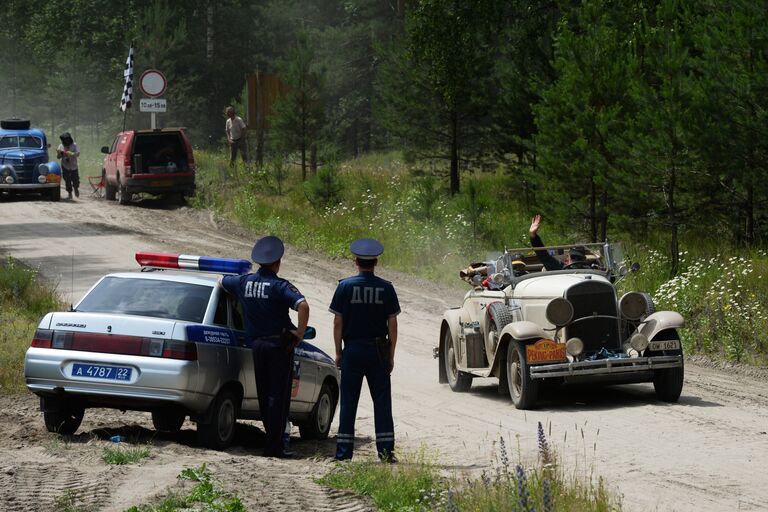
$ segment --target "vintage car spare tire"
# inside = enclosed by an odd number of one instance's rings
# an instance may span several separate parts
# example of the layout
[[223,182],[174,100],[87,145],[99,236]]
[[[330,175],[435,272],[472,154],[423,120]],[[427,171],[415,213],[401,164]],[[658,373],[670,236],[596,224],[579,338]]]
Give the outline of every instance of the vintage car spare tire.
[[29,120],[16,118],[6,119],[0,120],[0,126],[2,129],[15,130],[26,130],[30,129],[31,124]]
[[454,392],[464,392],[469,390],[472,384],[473,376],[458,370],[458,357],[454,349],[454,345],[450,329],[446,327],[442,341],[443,345],[442,353],[443,359],[441,362],[444,366],[449,385]]

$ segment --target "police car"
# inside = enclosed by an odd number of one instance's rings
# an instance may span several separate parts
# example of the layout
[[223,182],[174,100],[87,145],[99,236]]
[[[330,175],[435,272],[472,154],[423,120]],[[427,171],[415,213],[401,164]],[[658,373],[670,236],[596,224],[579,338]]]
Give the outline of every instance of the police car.
[[[143,272],[117,273],[103,276],[70,311],[49,313],[41,320],[25,358],[25,378],[28,389],[40,397],[45,424],[49,431],[70,435],[77,431],[87,408],[100,407],[151,412],[153,424],[158,431],[174,432],[179,430],[187,416],[196,422],[199,441],[210,448],[223,449],[232,443],[237,419],[260,419],[250,341],[245,335],[240,304],[218,285],[218,274],[245,274],[252,265],[246,260],[159,253],[138,252],[135,257]],[[332,358],[311,344],[303,340],[294,351],[294,372],[289,420],[298,426],[303,439],[327,438],[339,395],[339,373]],[[308,328],[307,339],[314,337],[314,329]]]

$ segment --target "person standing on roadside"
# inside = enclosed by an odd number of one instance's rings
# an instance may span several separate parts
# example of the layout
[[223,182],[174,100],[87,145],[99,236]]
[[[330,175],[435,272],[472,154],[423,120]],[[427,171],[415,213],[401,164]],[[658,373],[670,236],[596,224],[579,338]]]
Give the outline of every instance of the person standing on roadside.
[[341,368],[340,423],[337,436],[337,448],[335,458],[339,460],[351,459],[353,455],[355,432],[354,427],[363,378],[367,380],[374,406],[374,412],[377,452],[380,459],[386,462],[397,462],[394,453],[394,427],[391,397],[391,373],[394,367],[394,358],[398,332],[397,314],[401,313],[397,295],[392,284],[373,273],[379,256],[385,250],[379,241],[364,237],[353,242],[349,249],[355,257],[358,274],[340,281],[331,302],[330,311],[335,314],[333,332],[337,366]]
[[[284,251],[283,241],[274,236],[266,236],[257,241],[252,251],[252,259],[261,266],[256,273],[234,276],[225,276],[220,280],[223,288],[238,299],[243,308],[246,334],[253,343],[253,353],[255,377],[259,406],[266,435],[264,451],[265,456],[284,458],[292,455],[284,450],[282,436],[285,429],[289,410],[294,349],[303,338],[308,322],[310,308],[304,296],[288,281],[277,276]],[[289,308],[298,311],[298,327],[294,326],[289,315]]]
[[69,132],[65,132],[60,137],[61,143],[57,148],[57,158],[61,159],[62,172],[65,183],[65,187],[68,194],[68,199],[72,199],[73,189],[75,196],[79,198],[79,182],[78,159],[80,155],[80,151]]
[[235,110],[231,105],[226,108],[226,114],[227,118],[225,128],[227,138],[230,150],[230,159],[229,163],[230,167],[234,166],[237,156],[238,149],[239,150],[244,163],[247,164],[248,160],[246,140],[246,132],[247,128],[245,123],[242,118],[236,115]]

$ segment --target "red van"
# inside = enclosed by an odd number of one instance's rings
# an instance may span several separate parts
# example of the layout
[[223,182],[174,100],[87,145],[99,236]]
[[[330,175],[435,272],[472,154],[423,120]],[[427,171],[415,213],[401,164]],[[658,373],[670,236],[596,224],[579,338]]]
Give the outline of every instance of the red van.
[[146,193],[173,197],[182,201],[187,197],[193,195],[195,190],[195,164],[192,147],[183,128],[162,128],[164,129],[126,131],[118,134],[110,147],[105,146],[100,149],[105,155],[102,173],[104,181],[106,199],[111,200],[118,200],[120,204],[127,204],[134,193]]

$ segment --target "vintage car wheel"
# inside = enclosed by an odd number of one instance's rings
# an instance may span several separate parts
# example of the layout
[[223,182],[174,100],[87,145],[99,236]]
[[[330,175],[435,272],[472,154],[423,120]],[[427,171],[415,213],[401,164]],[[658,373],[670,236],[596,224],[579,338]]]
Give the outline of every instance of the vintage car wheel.
[[238,402],[236,394],[230,390],[223,390],[216,398],[211,406],[209,422],[198,422],[197,429],[198,441],[205,446],[212,449],[220,450],[229,446],[232,442],[234,438],[238,406]]
[[514,341],[507,347],[507,375],[509,392],[514,404],[517,409],[532,409],[537,400],[538,396],[539,382],[531,379],[529,368],[526,361],[525,344]]
[[300,435],[302,439],[313,440],[319,440],[326,439],[328,436],[335,409],[335,396],[332,390],[328,384],[323,384],[309,420],[305,423],[299,424]]
[[443,340],[443,362],[450,388],[456,392],[464,392],[469,390],[472,384],[473,376],[465,373],[458,370],[458,360],[455,352],[450,329],[446,328]]
[[182,410],[174,409],[169,410],[152,410],[152,421],[156,431],[167,433],[174,433],[178,432],[183,424],[187,414]]
[[46,400],[46,405],[43,415],[46,428],[49,432],[53,432],[65,435],[73,435],[79,427],[82,421],[84,414],[84,408],[57,402],[52,403],[52,400]]
[[[655,370],[653,374],[653,383],[656,394],[659,399],[666,402],[677,402],[681,393],[684,381],[684,363],[681,367]],[[657,335],[654,340],[663,340],[680,339],[676,330],[666,330]],[[682,344],[680,350],[666,351],[653,353],[652,355],[683,355]]]

